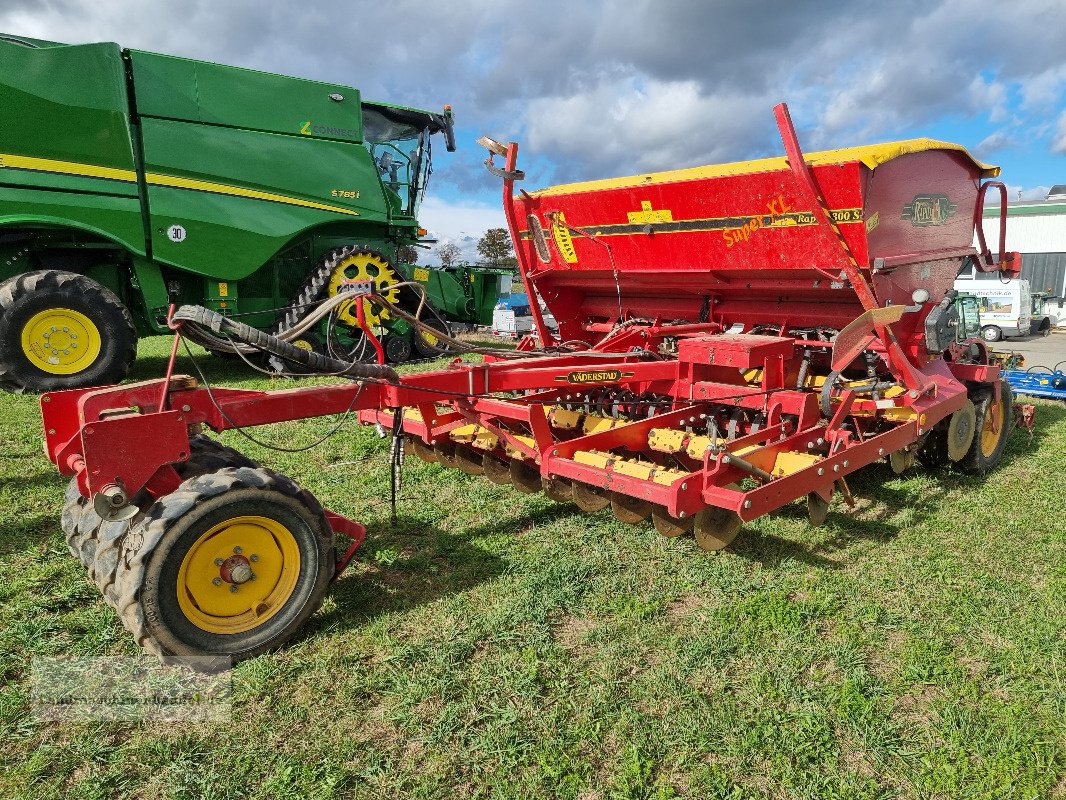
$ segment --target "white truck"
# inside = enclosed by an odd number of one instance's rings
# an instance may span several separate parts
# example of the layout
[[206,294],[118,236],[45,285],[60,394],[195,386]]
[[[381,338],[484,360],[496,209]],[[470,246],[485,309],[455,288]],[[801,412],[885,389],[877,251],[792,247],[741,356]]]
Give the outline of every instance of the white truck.
[[1005,337],[1029,336],[1031,332],[1032,300],[1029,281],[1024,279],[1014,279],[1005,282],[997,279],[976,279],[970,266],[968,275],[965,269],[959,274],[953,286],[956,290],[977,296],[979,300],[982,338],[989,342],[995,342]]
[[[528,304],[521,304],[510,306],[502,302],[496,306],[493,314],[492,335],[517,340],[527,335],[536,333],[531,309]],[[557,330],[555,319],[542,306],[542,312],[545,323],[553,332]]]

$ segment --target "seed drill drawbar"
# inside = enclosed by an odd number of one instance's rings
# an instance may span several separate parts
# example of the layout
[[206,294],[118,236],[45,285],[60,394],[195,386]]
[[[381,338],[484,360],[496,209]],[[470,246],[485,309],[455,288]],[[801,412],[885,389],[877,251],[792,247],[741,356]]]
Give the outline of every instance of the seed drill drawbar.
[[[489,169],[503,179],[503,202],[527,294],[541,298],[559,325],[557,337],[545,326],[538,303],[531,304],[543,350],[526,339],[516,351],[486,351],[479,363],[458,360],[437,371],[400,377],[384,364],[348,364],[300,349],[202,308],[185,306],[171,316],[176,333],[204,343],[226,335],[298,363],[303,370],[347,374],[352,383],[267,392],[203,387],[187,376],[107,388],[58,392],[42,396],[47,453],[70,482],[62,521],[69,545],[139,643],[154,654],[223,656],[237,661],[283,644],[304,623],[366,535],[363,526],[329,511],[292,481],[199,433],[354,411],[362,422],[391,429],[408,453],[593,512],[610,506],[615,516],[673,538],[691,531],[703,550],[727,548],[744,523],[799,499],[806,502],[812,525],[824,522],[834,493],[851,503],[846,476],[885,457],[899,473],[916,462],[981,475],[998,464],[1015,420],[1011,392],[981,341],[956,342],[952,284],[963,263],[1013,276],[1020,256],[971,246],[988,188],[1005,193],[996,168],[979,163],[957,145],[923,139],[803,155],[784,105],[774,109],[787,157],[514,192],[518,147],[487,140]],[[365,312],[388,307],[370,284],[355,307],[366,334]],[[336,533],[351,543],[335,551]]]

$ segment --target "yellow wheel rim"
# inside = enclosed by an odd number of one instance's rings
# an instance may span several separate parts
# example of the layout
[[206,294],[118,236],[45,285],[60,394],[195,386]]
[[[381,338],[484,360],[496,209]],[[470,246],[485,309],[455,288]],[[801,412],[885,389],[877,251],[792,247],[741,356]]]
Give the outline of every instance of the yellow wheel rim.
[[180,607],[187,619],[203,631],[219,634],[239,634],[259,626],[278,613],[294,592],[300,571],[300,551],[295,538],[286,526],[269,517],[253,515],[232,518],[211,528],[200,536],[183,559],[177,579],[177,594]]
[[436,335],[423,330],[418,330],[418,334],[426,344],[432,347],[437,347],[440,340]]
[[[391,303],[396,303],[399,298],[399,288],[392,288],[399,282],[399,278],[387,260],[373,253],[367,252],[359,252],[346,257],[340,261],[332,273],[328,288],[328,295],[332,297],[344,291],[346,285],[356,282],[374,282],[375,292]],[[366,299],[362,299],[364,314],[368,326],[377,327],[390,316],[389,312],[372,303]],[[340,305],[337,316],[352,326],[359,324],[354,301]]]
[[986,457],[990,457],[994,452],[1003,434],[1005,419],[1005,405],[1001,402],[995,402],[993,407],[986,411],[981,432],[981,452]]
[[21,342],[23,353],[32,365],[44,372],[57,375],[70,375],[84,371],[95,362],[101,351],[102,341],[99,329],[92,320],[80,312],[64,308],[53,308],[39,312],[29,319],[22,329]]
[[307,351],[313,351],[313,348],[310,342],[302,339],[298,339],[298,340],[291,342],[294,346],[300,349]]

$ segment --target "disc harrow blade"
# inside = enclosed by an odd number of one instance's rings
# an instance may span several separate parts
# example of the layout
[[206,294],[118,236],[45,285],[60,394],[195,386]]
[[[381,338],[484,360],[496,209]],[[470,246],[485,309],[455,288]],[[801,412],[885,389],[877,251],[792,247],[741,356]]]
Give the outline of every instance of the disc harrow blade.
[[513,459],[509,468],[511,480],[515,488],[522,493],[533,494],[540,492],[543,488],[540,472],[531,466],[518,459]]
[[685,533],[693,527],[693,517],[683,519],[670,515],[663,506],[654,506],[651,512],[651,516],[655,530],[661,535],[670,538],[677,537]]
[[647,501],[627,495],[613,492],[610,500],[612,512],[617,520],[629,524],[638,524],[648,518],[652,511],[652,504]]
[[694,532],[697,543],[702,549],[708,552],[719,552],[732,543],[742,526],[742,521],[736,511],[715,507],[709,507],[697,513],[694,520]]
[[500,485],[507,485],[512,483],[510,466],[509,462],[487,453],[483,458],[482,466],[485,477],[492,483]]
[[603,509],[611,502],[610,494],[607,490],[574,481],[572,490],[574,503],[584,512],[593,513]]

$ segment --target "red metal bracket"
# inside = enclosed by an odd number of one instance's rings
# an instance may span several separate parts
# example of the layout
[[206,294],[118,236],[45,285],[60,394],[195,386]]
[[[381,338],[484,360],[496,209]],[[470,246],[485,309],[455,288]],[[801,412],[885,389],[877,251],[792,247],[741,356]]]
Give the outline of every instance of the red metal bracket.
[[324,510],[328,523],[335,533],[339,533],[349,538],[352,542],[343,555],[338,559],[334,576],[331,582],[336,581],[348,566],[352,559],[356,550],[364,543],[366,535],[366,529],[362,524],[329,510]]

